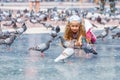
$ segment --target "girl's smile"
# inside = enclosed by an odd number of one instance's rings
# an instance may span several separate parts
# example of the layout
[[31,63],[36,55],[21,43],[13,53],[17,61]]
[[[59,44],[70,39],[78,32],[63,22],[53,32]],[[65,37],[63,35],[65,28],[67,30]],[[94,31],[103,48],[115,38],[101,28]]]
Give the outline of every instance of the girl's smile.
[[81,26],[79,26],[80,24],[80,23],[76,21],[72,21],[70,25],[70,28],[73,33],[75,33],[79,31],[79,27]]

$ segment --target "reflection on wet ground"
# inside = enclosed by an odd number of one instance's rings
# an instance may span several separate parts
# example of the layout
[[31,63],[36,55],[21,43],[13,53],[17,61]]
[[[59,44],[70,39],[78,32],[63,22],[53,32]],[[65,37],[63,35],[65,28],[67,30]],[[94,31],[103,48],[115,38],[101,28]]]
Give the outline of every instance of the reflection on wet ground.
[[[97,52],[98,50],[98,55],[96,56],[93,55],[93,57],[88,59],[81,56],[81,57],[72,56],[72,57],[68,59],[73,62],[71,64],[59,62],[60,63],[55,63],[54,60],[62,51],[63,49],[59,44],[59,40],[52,43],[50,49],[45,52],[45,58],[41,58],[40,56],[40,52],[36,51],[29,51],[28,48],[35,45],[39,44],[48,40],[50,39],[49,34],[45,33],[43,34],[25,34],[23,35],[14,42],[11,47],[11,51],[7,50],[5,46],[0,46],[0,80],[119,80],[120,78],[120,50],[119,39],[113,39],[115,40],[109,39],[104,40],[106,41],[98,40],[97,39],[96,48]],[[62,34],[63,33],[59,34],[62,35]]]

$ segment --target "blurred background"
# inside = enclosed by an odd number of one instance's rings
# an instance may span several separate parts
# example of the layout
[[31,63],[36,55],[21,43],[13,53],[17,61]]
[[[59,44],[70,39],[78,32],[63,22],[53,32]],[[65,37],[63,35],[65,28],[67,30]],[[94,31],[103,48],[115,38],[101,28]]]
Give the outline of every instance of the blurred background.
[[[72,2],[70,1],[75,2],[79,2],[79,1],[87,3],[92,3],[99,2],[99,0],[39,0],[42,2]],[[0,0],[2,2],[9,2],[7,3],[16,2],[28,2],[30,0]],[[120,1],[120,0],[114,0],[116,1]],[[107,3],[109,0],[106,0]]]

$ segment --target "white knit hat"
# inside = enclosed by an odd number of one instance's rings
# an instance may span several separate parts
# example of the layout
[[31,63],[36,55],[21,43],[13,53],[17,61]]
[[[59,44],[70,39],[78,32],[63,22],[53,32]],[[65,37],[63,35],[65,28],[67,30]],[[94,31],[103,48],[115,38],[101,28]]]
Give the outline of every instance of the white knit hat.
[[80,17],[76,15],[72,15],[69,19],[68,21],[70,22],[75,21],[79,21],[77,22],[81,23],[81,18]]

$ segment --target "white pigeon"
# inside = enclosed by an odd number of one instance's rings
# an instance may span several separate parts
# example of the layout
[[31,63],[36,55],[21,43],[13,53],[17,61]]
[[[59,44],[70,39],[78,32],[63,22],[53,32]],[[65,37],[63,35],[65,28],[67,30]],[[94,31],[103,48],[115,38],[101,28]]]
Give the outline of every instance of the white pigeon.
[[74,54],[74,49],[72,48],[67,48],[62,52],[63,53],[59,55],[54,61],[55,62],[59,62],[59,61],[67,59],[69,57]]

